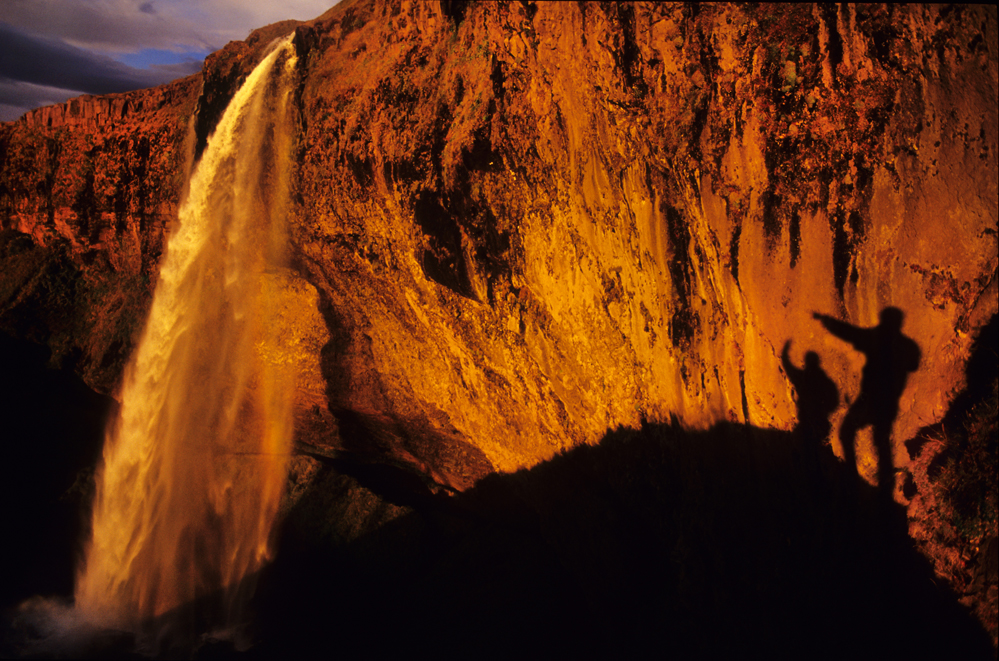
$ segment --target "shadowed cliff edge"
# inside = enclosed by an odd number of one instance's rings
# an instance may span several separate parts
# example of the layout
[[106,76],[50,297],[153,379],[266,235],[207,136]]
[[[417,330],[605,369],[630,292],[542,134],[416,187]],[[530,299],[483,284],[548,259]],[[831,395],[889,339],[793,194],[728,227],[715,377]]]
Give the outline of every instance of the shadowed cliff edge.
[[[862,481],[806,428],[787,432],[725,422],[703,431],[685,430],[675,423],[609,431],[597,446],[580,446],[528,470],[487,476],[463,493],[449,496],[409,470],[348,451],[324,455],[299,447],[319,467],[308,489],[285,515],[276,562],[262,572],[254,604],[253,645],[244,655],[266,657],[277,653],[367,655],[379,652],[457,654],[621,654],[660,651],[686,655],[765,653],[775,657],[824,658],[923,657],[992,658],[989,637],[950,591],[934,580],[933,569],[907,535],[904,510]],[[58,389],[69,374],[44,368],[43,351],[5,341],[5,418],[37,421]],[[45,578],[71,575],[72,552],[56,556],[24,557],[10,575],[23,574],[23,587],[5,580],[4,607],[35,593],[68,594],[72,583]],[[8,528],[26,548],[72,549],[80,529],[70,526],[50,536],[33,525],[70,478],[39,484],[37,498],[24,503],[21,525]],[[93,422],[77,429],[98,439],[104,400],[77,386],[59,420]],[[106,632],[72,651],[74,656],[129,656],[136,648],[128,635]],[[54,434],[52,452],[85,476],[96,460],[94,443],[59,444],[68,436]],[[5,656],[23,653],[38,632],[8,610],[2,647]],[[192,643],[195,656],[238,655],[228,644],[207,637]],[[168,615],[196,623],[211,618],[211,598]],[[821,387],[799,391],[799,405],[808,410],[822,410]],[[26,484],[47,471],[42,456],[21,464]],[[15,377],[24,393],[37,396],[38,408],[18,405]],[[36,392],[30,384],[47,380],[52,391]]]
[[[803,443],[794,434],[726,423],[698,433],[665,424],[610,431],[598,446],[581,446],[531,469],[484,478],[473,489],[451,498],[412,494],[405,503],[412,511],[347,544],[332,531],[317,537],[315,524],[329,509],[327,488],[314,488],[288,515],[276,564],[264,571],[258,595],[260,653],[290,652],[319,655],[335,648],[349,656],[385,652],[460,655],[503,654],[614,655],[655,651],[695,655],[762,653],[791,658],[991,658],[988,636],[946,589],[935,584],[930,564],[914,550],[906,532],[905,511],[856,478],[826,447]],[[338,468],[331,463],[316,485],[334,482]]]
[[[798,394],[799,424],[791,433],[726,422],[698,432],[660,423],[610,431],[597,446],[580,446],[528,470],[487,476],[469,490],[452,497],[439,495],[404,469],[358,462],[347,455],[312,457],[323,463],[309,490],[286,517],[276,564],[264,570],[258,595],[260,653],[322,654],[332,646],[347,654],[430,652],[443,655],[582,654],[614,655],[662,652],[696,656],[763,654],[780,658],[992,658],[989,636],[941,582],[908,536],[905,510],[891,500],[890,493],[857,479],[856,468],[836,458],[824,440],[830,432],[828,417],[836,405],[836,390],[813,353],[802,370],[788,369]],[[909,341],[895,339],[873,365],[888,379],[900,378],[891,355],[912,355]],[[987,357],[977,351],[968,367],[969,381]],[[890,429],[892,415],[877,419]]]

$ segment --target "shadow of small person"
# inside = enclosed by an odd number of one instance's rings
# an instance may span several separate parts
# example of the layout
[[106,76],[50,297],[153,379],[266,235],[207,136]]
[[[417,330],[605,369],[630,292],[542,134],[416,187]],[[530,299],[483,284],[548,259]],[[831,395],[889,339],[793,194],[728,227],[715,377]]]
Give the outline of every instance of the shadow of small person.
[[842,444],[845,462],[855,476],[857,471],[855,441],[857,432],[864,427],[872,426],[874,443],[878,457],[878,487],[880,492],[890,498],[894,489],[894,468],[891,444],[892,427],[898,412],[900,398],[905,389],[909,373],[917,370],[920,364],[921,352],[916,342],[901,333],[904,314],[899,308],[887,307],[880,312],[878,325],[872,328],[862,328],[816,312],[812,314],[831,334],[849,343],[866,357],[861,379],[860,392],[841,423],[839,435]]
[[797,418],[798,422],[795,430],[808,456],[816,458],[815,462],[809,462],[807,468],[814,478],[818,476],[818,452],[828,437],[832,426],[829,419],[839,403],[839,395],[837,387],[821,367],[819,355],[812,351],[806,352],[804,367],[800,369],[793,364],[789,357],[790,339],[785,344],[781,355],[782,365],[796,392]]

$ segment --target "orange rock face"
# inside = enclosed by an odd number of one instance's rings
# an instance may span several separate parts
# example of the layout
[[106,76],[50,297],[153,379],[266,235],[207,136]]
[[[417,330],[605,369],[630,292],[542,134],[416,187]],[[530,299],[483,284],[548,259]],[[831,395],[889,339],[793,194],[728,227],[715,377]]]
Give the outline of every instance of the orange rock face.
[[0,125],[0,215],[6,240],[18,233],[30,235],[35,245],[29,251],[23,241],[4,242],[4,290],[0,294],[3,326],[15,334],[52,346],[54,363],[72,363],[90,384],[104,392],[116,390],[125,363],[148,310],[166,232],[175,219],[196,151],[200,150],[239,83],[255,65],[271,38],[297,25],[293,22],[261,28],[245,42],[235,42],[209,57],[208,76],[194,75],[157,88],[101,97],[83,96],[60,105],[32,110],[16,122]]
[[[309,24],[279,26],[208,58],[205,74],[154,90],[42,109],[0,129],[0,221],[53,251],[60,240],[104,319],[57,332],[42,318],[35,336],[82,349],[81,371],[105,389],[112,389],[121,360],[109,359],[108,321],[120,313],[112,305],[137,277],[153,278],[164,231],[177,207],[189,162],[221,108],[273,34],[295,28],[300,61],[298,171],[291,234],[297,265],[318,293],[318,312],[296,304],[288,315],[306,324],[319,369],[303,381],[302,438],[400,465],[444,489],[464,490],[488,472],[527,468],[575,445],[597,442],[608,430],[675,418],[690,429],[727,421],[788,430],[797,424],[796,392],[780,354],[790,340],[789,362],[800,369],[812,351],[838,392],[828,443],[843,457],[839,426],[862,393],[866,356],[812,316],[819,311],[856,329],[876,328],[886,307],[903,311],[902,334],[918,346],[918,368],[908,371],[886,448],[867,425],[855,438],[857,470],[870,481],[910,463],[903,441],[942,416],[962,381],[969,345],[997,308],[997,24],[995,8],[765,6],[539,3],[430,3],[347,0]],[[9,327],[30,302],[21,293],[0,297],[0,318]],[[148,284],[128,305],[142,311]],[[120,336],[139,322],[117,322]],[[881,485],[906,504],[902,489]]]
[[[193,142],[188,136],[199,93],[200,79],[193,76],[156,89],[104,97],[79,97],[59,106],[38,109],[0,128],[3,230],[30,235],[36,245],[31,254],[16,252],[12,243],[5,254],[5,276],[20,275],[1,305],[17,333],[52,346],[56,362],[73,361],[86,380],[105,392],[112,390],[119,379],[135,333],[148,308],[166,228],[175,216],[191,160]],[[66,260],[58,286],[30,287],[49,259]],[[53,310],[52,298],[63,300],[67,309]]]
[[[410,460],[450,487],[461,488],[485,471],[522,468],[615,427],[674,417],[695,428],[726,419],[785,429],[795,425],[795,403],[778,355],[788,339],[796,365],[807,350],[816,351],[842,395],[834,426],[858,394],[864,357],[811,318],[819,310],[862,328],[876,326],[880,309],[894,305],[905,313],[904,333],[919,345],[923,357],[901,400],[893,438],[902,439],[942,415],[971,336],[995,309],[996,228],[994,14],[987,10],[771,8],[553,5],[465,6],[448,14],[433,4],[355,2],[297,28],[302,68],[298,189],[293,238],[299,261],[322,297],[324,318],[334,337],[324,354],[329,405],[362,430],[420,429]],[[175,213],[193,151],[270,38],[297,25],[272,25],[208,58],[205,74],[151,90],[101,98],[85,97],[34,111],[3,129],[3,222],[46,247],[63,241],[84,275],[101,270],[148,282],[154,275],[165,229]],[[857,443],[860,472],[873,480],[877,462],[863,433]],[[82,328],[66,345],[85,346],[95,329]],[[108,350],[89,346],[85,357],[98,362]],[[892,459],[901,467],[908,459],[896,441]],[[107,388],[116,375],[91,378]]]
[[[505,471],[529,465],[575,443],[596,441],[607,429],[676,415],[686,426],[703,427],[723,419],[788,429],[795,424],[795,400],[778,356],[788,339],[796,365],[807,350],[816,351],[842,396],[834,427],[858,396],[865,357],[811,318],[817,310],[861,327],[876,327],[880,310],[893,305],[906,314],[902,332],[917,343],[923,356],[901,399],[893,437],[902,440],[944,411],[973,332],[995,311],[996,228],[995,117],[996,58],[984,45],[995,29],[995,13],[969,9],[939,15],[935,10],[772,8],[625,6],[607,9],[573,4],[468,6],[449,17],[431,5],[354,3],[299,29],[303,65],[300,195],[294,238],[298,252],[329,307],[326,316],[335,338],[329,362],[331,406],[361,413],[375,425],[413,427],[475,446],[493,468]],[[862,430],[857,441],[859,471],[873,482],[878,470],[873,443]],[[904,466],[908,456],[897,441],[891,450],[895,466]]]

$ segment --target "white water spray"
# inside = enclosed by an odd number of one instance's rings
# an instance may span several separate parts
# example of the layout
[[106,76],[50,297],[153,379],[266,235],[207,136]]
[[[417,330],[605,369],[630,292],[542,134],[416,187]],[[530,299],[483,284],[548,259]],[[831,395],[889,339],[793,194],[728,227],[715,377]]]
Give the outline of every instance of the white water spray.
[[197,609],[197,626],[230,627],[239,625],[258,570],[270,559],[269,540],[286,476],[286,458],[291,448],[293,373],[277,357],[280,353],[271,313],[278,303],[274,271],[284,266],[285,227],[292,152],[291,119],[296,60],[290,35],[256,67],[229,105],[192,176],[189,191],[168,244],[149,317],[136,352],[126,372],[119,418],[108,432],[94,505],[93,536],[75,589],[76,612],[94,624],[158,636]]

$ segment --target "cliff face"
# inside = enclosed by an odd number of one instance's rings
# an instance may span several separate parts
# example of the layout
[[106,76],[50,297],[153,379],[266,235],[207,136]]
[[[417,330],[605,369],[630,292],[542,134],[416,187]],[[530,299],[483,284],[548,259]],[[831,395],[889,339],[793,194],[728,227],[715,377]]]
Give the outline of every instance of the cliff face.
[[[74,361],[87,380],[100,389],[110,391],[120,377],[136,329],[148,308],[166,228],[175,216],[189,161],[189,122],[197,103],[200,80],[193,76],[156,89],[105,97],[81,97],[57,106],[35,110],[0,130],[0,152],[3,156],[0,194],[5,240],[2,257],[6,287],[0,296],[5,326],[30,339],[52,345],[55,362]],[[53,259],[61,266],[46,266]]]
[[17,121],[0,126],[0,259],[4,278],[0,290],[0,327],[22,337],[52,346],[54,363],[72,365],[98,390],[111,393],[117,386],[136,335],[148,310],[168,227],[175,220],[195,152],[199,152],[232,95],[276,34],[286,33],[298,23],[291,21],[256,30],[245,42],[234,42],[208,58],[205,74],[188,77],[157,88],[101,97],[83,96],[59,105],[32,110]]
[[[780,356],[787,340],[795,366],[814,350],[839,393],[828,442],[843,456],[835,430],[860,392],[865,355],[823,328],[813,310],[870,329],[889,306],[905,313],[901,332],[917,344],[922,356],[901,397],[889,454],[900,476],[893,496],[904,505],[913,494],[902,488],[911,459],[903,443],[921,427],[940,420],[962,380],[971,341],[997,309],[997,25],[995,8],[762,6],[540,3],[421,3],[345,1],[314,21],[273,25],[207,59],[204,74],[155,89],[42,109],[0,129],[1,321],[5,330],[53,345],[55,361],[70,359],[93,386],[113,390],[151,294],[165,229],[174,217],[189,167],[236,88],[274,36],[294,29],[300,61],[298,172],[291,233],[296,264],[310,284],[296,283],[286,317],[303,328],[310,369],[303,380],[299,421],[303,441],[400,466],[435,488],[463,490],[488,473],[529,467],[575,445],[596,442],[610,429],[672,419],[697,430],[724,421],[788,430],[796,425],[795,389]],[[876,482],[878,449],[868,427],[857,436],[858,472]]]
[[[300,206],[293,226],[296,249],[326,303],[326,317],[335,338],[325,356],[331,406],[352,412],[352,424],[420,430],[461,455],[470,443],[495,470],[515,470],[615,427],[677,416],[686,426],[703,427],[723,419],[789,429],[795,424],[795,403],[779,357],[787,339],[796,365],[806,350],[815,350],[842,395],[834,426],[857,396],[864,356],[823,329],[810,313],[822,311],[861,327],[877,326],[880,309],[894,305],[906,314],[902,331],[919,345],[923,358],[902,399],[894,436],[900,440],[941,415],[960,376],[970,334],[995,311],[996,208],[995,13],[985,9],[956,10],[875,8],[619,6],[533,3],[447,5],[355,3],[298,30],[303,59]],[[869,437],[859,442],[860,471],[874,480],[876,455]],[[909,460],[898,442],[892,453],[896,467]],[[442,471],[440,457],[417,457]],[[459,487],[465,478],[439,475]]]

